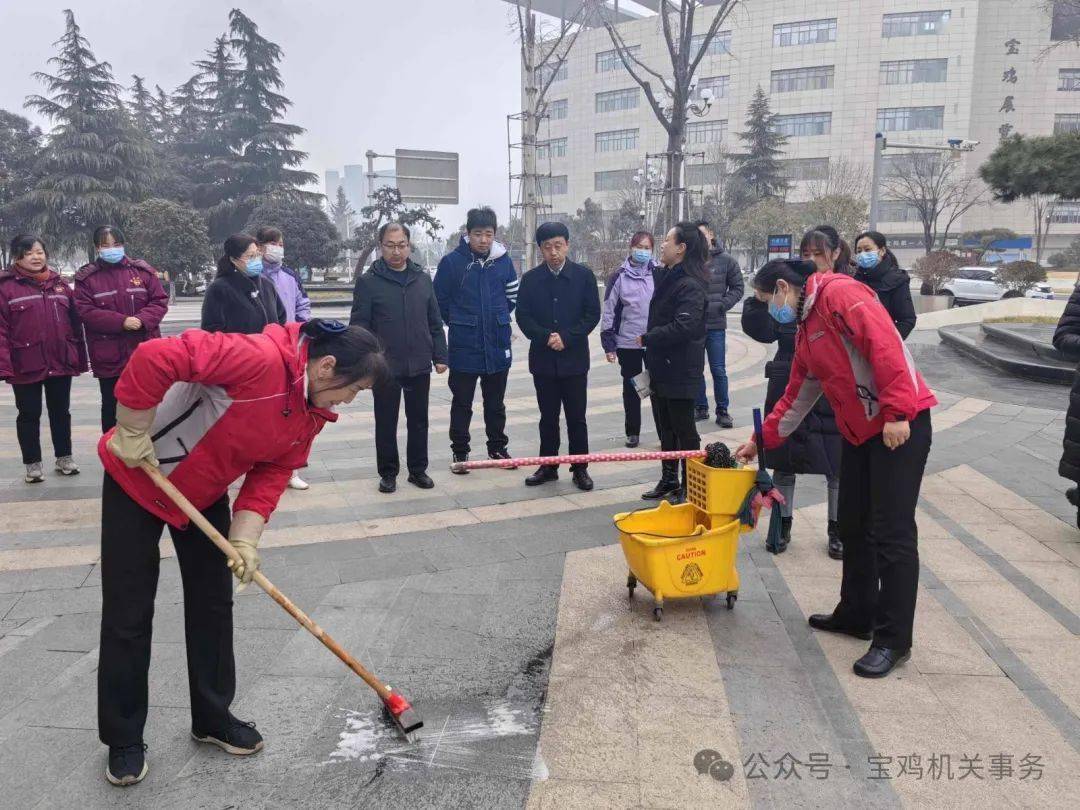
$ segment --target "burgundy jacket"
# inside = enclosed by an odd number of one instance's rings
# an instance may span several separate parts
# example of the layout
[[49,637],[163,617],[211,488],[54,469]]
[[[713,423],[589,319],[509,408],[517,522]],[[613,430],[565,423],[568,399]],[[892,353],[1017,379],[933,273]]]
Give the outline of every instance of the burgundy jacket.
[[0,379],[13,384],[27,384],[39,382],[53,377],[76,376],[87,370],[87,356],[82,334],[82,327],[74,302],[74,293],[58,274],[50,269],[46,282],[39,283],[19,274],[13,268],[0,272]]
[[[159,325],[168,310],[168,296],[153,267],[144,261],[125,257],[119,263],[111,264],[100,259],[81,268],[75,275],[75,304],[85,328],[89,357],[94,376],[100,378],[119,377],[131,355],[140,343],[160,336]],[[137,317],[144,326],[136,331],[124,330],[123,323],[127,317]]]

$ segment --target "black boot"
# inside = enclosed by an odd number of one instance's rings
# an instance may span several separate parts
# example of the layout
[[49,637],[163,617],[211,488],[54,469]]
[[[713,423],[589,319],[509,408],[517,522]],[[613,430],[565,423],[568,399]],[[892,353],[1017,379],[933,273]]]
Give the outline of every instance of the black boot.
[[654,488],[643,493],[641,497],[646,500],[654,500],[661,499],[678,492],[680,487],[677,477],[671,476],[665,471],[660,480]]
[[828,524],[827,532],[828,536],[828,544],[827,548],[829,557],[836,560],[841,560],[843,556],[843,544],[840,538],[839,533],[838,522],[830,520]]
[[537,486],[558,479],[558,467],[545,465],[539,467],[535,472],[526,478],[525,482],[526,486]]
[[784,552],[791,541],[791,530],[793,523],[793,517],[782,517],[781,524],[781,529],[778,552]]

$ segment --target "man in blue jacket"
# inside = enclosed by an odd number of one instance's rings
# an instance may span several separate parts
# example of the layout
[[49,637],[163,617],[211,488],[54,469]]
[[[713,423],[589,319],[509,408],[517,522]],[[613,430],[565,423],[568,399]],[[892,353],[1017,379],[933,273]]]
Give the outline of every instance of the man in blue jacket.
[[519,282],[516,271],[505,247],[495,240],[497,217],[490,207],[470,209],[467,215],[466,232],[457,248],[440,261],[433,281],[443,321],[449,326],[448,352],[449,384],[452,396],[449,434],[454,462],[468,461],[470,449],[470,425],[476,385],[479,380],[482,394],[488,453],[490,459],[510,459],[505,431],[506,416],[504,397],[511,360],[511,313],[515,307]]
[[[702,220],[696,223],[699,229],[710,244],[710,256],[707,266],[710,276],[707,301],[706,346],[709,367],[712,373],[716,406],[716,424],[725,429],[733,428],[733,421],[729,413],[729,393],[726,369],[726,336],[727,312],[744,297],[744,282],[738,262],[719,247],[708,221]],[[705,380],[703,377],[696,403],[695,417],[697,421],[707,420],[710,416]]]
[[[557,456],[560,448],[560,410],[565,416],[570,454],[588,454],[587,413],[587,376],[590,365],[589,335],[600,322],[601,306],[596,277],[589,268],[568,260],[569,232],[565,223],[547,221],[536,230],[536,240],[544,259],[543,263],[524,274],[521,282],[517,313],[518,326],[530,341],[529,366],[534,382],[539,410],[540,456]],[[526,479],[526,486],[536,486],[558,479],[558,466],[544,465]],[[594,485],[585,464],[570,465],[575,486],[584,491],[592,490]]]

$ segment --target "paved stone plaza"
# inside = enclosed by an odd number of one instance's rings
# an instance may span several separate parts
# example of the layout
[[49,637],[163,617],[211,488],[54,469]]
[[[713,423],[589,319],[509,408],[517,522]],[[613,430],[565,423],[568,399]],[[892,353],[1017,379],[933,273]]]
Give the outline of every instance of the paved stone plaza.
[[[431,444],[433,491],[418,491],[401,478],[396,495],[377,494],[370,396],[364,395],[318,439],[308,471],[310,492],[287,492],[264,540],[263,571],[346,647],[414,702],[426,724],[415,744],[401,742],[383,723],[373,693],[265,596],[252,589],[236,598],[237,716],[256,721],[268,744],[255,758],[234,758],[190,740],[180,581],[170,543],[163,540],[146,735],[150,772],[144,783],[121,791],[104,782],[105,750],[96,739],[95,692],[100,595],[98,533],[101,472],[92,449],[98,434],[97,387],[88,376],[77,380],[73,400],[78,478],[22,484],[10,389],[0,385],[0,680],[0,807],[651,808],[722,807],[1074,807],[1080,792],[1080,536],[1056,471],[1068,388],[1007,379],[941,347],[934,332],[915,332],[911,347],[941,402],[919,518],[922,573],[912,659],[885,681],[862,681],[849,668],[866,643],[808,631],[806,614],[831,609],[838,593],[840,564],[826,558],[823,480],[800,479],[793,543],[780,557],[765,554],[760,534],[744,536],[737,561],[742,583],[734,611],[720,600],[671,601],[657,624],[643,588],[630,603],[612,513],[643,506],[637,495],[657,476],[657,464],[594,464],[595,492],[578,493],[565,472],[559,483],[527,490],[524,470],[448,473],[448,392],[442,377],[432,385]],[[751,408],[763,400],[765,348],[732,330],[727,351],[737,429],[705,436],[733,443],[747,435]],[[591,446],[597,450],[622,449],[621,381],[595,341],[589,412]],[[533,454],[537,447],[535,400],[520,336],[507,394],[512,453]],[[189,303],[176,308],[167,326],[174,332],[198,312]],[[474,419],[474,450],[483,446],[480,415]]]

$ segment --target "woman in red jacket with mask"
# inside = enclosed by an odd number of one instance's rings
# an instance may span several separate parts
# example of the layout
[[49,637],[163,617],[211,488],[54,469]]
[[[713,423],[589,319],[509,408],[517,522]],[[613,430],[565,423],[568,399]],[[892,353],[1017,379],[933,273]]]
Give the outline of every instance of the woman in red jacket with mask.
[[[781,446],[823,394],[832,406],[843,441],[839,493],[839,529],[844,548],[840,602],[831,614],[813,614],[809,620],[811,627],[872,640],[870,650],[853,665],[856,675],[879,678],[909,657],[919,572],[915,511],[931,441],[930,408],[938,402],[923,380],[890,317],[871,289],[844,274],[818,274],[813,263],[802,261],[772,261],[760,270],[754,280],[755,293],[780,323],[797,323],[796,348],[788,387],[763,424],[763,440],[767,450]],[[745,461],[757,457],[753,440],[739,448],[737,456]]]
[[[100,439],[98,452],[105,469],[102,502],[102,610],[98,684],[99,737],[109,748],[108,781],[116,785],[132,785],[146,776],[143,731],[147,713],[151,631],[160,556],[158,545],[164,526],[169,525],[183,584],[192,736],[234,754],[254,754],[264,743],[254,724],[237,720],[229,710],[235,692],[230,575],[222,552],[178,510],[139,466],[143,460],[155,464],[231,543],[244,562],[228,566],[246,584],[260,564],[257,549],[263,530],[295,470],[304,466],[316,435],[337,417],[332,410],[378,382],[386,373],[386,363],[376,337],[364,329],[316,319],[305,324],[271,325],[256,336],[188,330],[180,337],[151,340],[137,347],[116,385],[117,426]],[[244,479],[230,510],[228,488],[237,479]]]
[[44,241],[34,235],[18,235],[11,242],[10,249],[13,265],[0,272],[0,379],[12,385],[17,409],[16,430],[25,469],[25,481],[32,484],[43,481],[40,423],[43,398],[47,405],[57,472],[66,476],[78,474],[79,470],[72,457],[70,398],[72,378],[86,371],[88,366],[81,325],[73,299],[73,291],[47,263],[48,256]]

